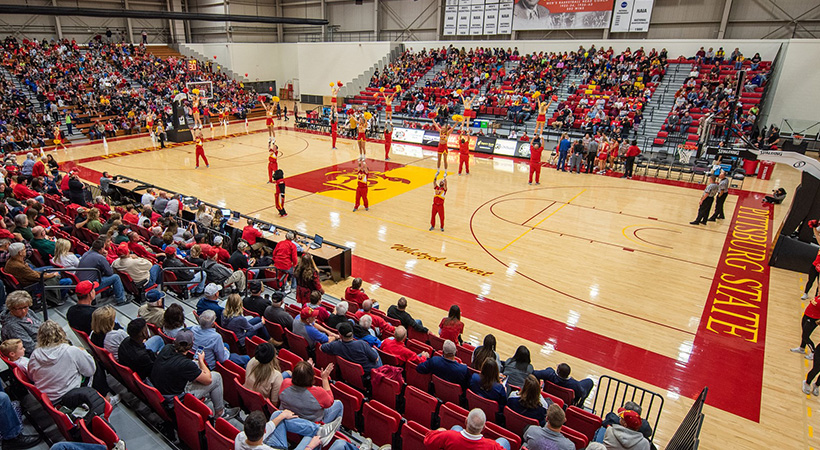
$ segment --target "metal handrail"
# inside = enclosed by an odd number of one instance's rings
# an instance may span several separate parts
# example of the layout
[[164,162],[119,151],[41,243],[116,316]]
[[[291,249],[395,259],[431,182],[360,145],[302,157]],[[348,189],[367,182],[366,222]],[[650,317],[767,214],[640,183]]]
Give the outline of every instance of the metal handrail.
[[45,275],[49,273],[74,272],[95,272],[97,275],[97,279],[102,280],[102,275],[100,270],[96,268],[73,268],[69,269],[61,268],[49,268],[40,272],[40,280],[38,284],[43,293],[42,297],[43,321],[48,320],[47,305],[45,293],[47,291],[69,289],[75,289],[77,285],[64,285],[60,284],[52,286],[45,286]]
[[[659,404],[652,429],[653,433],[649,441],[654,439],[662,409],[663,409],[664,399],[661,395],[625,381],[613,378],[607,375],[604,375],[599,378],[592,408],[592,412],[603,418],[607,413],[615,411],[628,401],[632,401],[640,405],[642,409],[641,416],[648,420],[653,414],[656,403],[659,402]],[[648,405],[644,404],[648,399]],[[614,388],[611,392],[611,390],[614,384]],[[599,396],[601,400],[599,405]]]

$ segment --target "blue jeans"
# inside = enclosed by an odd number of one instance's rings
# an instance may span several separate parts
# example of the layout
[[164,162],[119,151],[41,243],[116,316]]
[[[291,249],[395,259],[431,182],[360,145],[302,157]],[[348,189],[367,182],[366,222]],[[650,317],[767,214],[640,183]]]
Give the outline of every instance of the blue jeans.
[[557,164],[557,170],[566,170],[567,151],[559,151],[559,156]]
[[77,442],[62,441],[54,444],[51,448],[51,450],[107,450],[105,446],[97,444],[93,444]]
[[102,290],[103,288],[110,287],[112,288],[116,303],[124,303],[125,301],[124,289],[121,280],[119,276],[115,274],[110,276],[102,276],[100,282],[100,286],[97,290]]
[[328,450],[357,450],[360,448],[353,444],[346,442],[342,440],[337,440],[330,446]]
[[[265,440],[263,444],[276,448],[289,448],[287,437],[288,432],[303,436],[303,438],[296,447],[296,450],[301,450],[305,449],[314,436],[318,433],[319,427],[317,424],[301,418],[294,418],[292,419],[283,420]],[[271,421],[283,412],[281,411],[275,411],[270,418]]]
[[22,430],[22,425],[11,403],[9,396],[4,392],[0,392],[0,435],[4,439],[12,439],[18,436]]
[[158,353],[165,346],[164,341],[161,336],[157,335],[146,340],[145,345],[146,348],[153,351],[154,353]]
[[205,285],[207,280],[205,276],[203,276],[204,272],[196,272],[194,275],[192,280],[189,286],[196,285],[193,289],[192,293],[195,295],[200,295],[204,290]]
[[[499,438],[495,441],[506,450],[510,450],[511,448],[510,444],[508,440],[504,438]],[[456,425],[450,429],[456,431],[460,431],[459,432],[463,430],[463,427]]]
[[[261,338],[266,341],[270,340],[270,336],[266,328],[262,322],[261,317],[253,317],[248,319],[249,324],[253,326],[253,330],[246,333],[246,337],[257,336]],[[241,343],[244,344],[244,342]]]
[[233,353],[230,353],[229,360],[244,368],[245,368],[250,359],[251,358],[247,355],[241,355]]
[[334,400],[332,405],[325,410],[322,422],[325,423],[329,423],[342,415],[344,410],[343,404],[338,400]]
[[162,268],[158,265],[154,264],[149,271],[149,277],[146,285],[144,286],[147,287],[152,286],[158,283],[161,278]]

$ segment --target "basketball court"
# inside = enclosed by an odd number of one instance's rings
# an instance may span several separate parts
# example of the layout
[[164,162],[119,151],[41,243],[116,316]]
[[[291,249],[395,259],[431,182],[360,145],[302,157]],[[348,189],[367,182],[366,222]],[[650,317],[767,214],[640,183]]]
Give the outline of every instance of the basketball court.
[[[798,393],[809,362],[787,350],[799,340],[800,295],[805,276],[765,266],[753,279],[731,271],[750,268],[751,251],[745,252],[745,265],[738,260],[740,226],[754,222],[770,242],[787,210],[787,206],[764,207],[761,194],[781,186],[791,193],[799,182],[799,172],[779,164],[771,181],[750,179],[725,202],[726,220],[692,226],[702,186],[690,183],[566,173],[544,168],[540,185],[527,185],[528,165],[519,159],[470,157],[470,175],[457,176],[457,155],[450,154],[445,229],[429,231],[436,149],[394,143],[388,162],[381,143],[368,142],[366,161],[370,171],[370,210],[353,212],[357,150],[354,141],[340,138],[334,151],[328,136],[279,127],[276,134],[287,185],[287,218],[279,218],[273,203],[274,186],[267,183],[267,132],[262,121],[251,121],[248,134],[243,123],[229,125],[227,138],[221,128],[205,129],[205,151],[212,165],[194,170],[194,145],[175,145],[155,150],[147,136],[109,141],[107,150],[97,144],[65,149],[56,153],[58,161],[74,161],[86,179],[95,181],[101,172],[121,174],[179,192],[311,235],[317,232],[327,240],[353,248],[353,276],[364,278],[367,294],[387,307],[403,295],[409,299],[409,311],[433,331],[451,304],[460,304],[465,323],[465,340],[478,344],[487,332],[496,335],[500,355],[511,355],[520,344],[530,348],[536,370],[567,361],[575,378],[613,376],[662,394],[665,400],[655,442],[667,442],[703,387],[710,386],[701,440],[705,448],[815,448],[818,444],[809,423],[812,399]],[[326,292],[341,298],[350,281],[324,283]]]

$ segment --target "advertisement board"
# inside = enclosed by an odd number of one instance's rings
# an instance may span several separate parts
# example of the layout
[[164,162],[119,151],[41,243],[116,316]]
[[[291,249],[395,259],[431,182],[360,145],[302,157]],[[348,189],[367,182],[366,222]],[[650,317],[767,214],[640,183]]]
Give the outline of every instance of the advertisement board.
[[516,151],[517,141],[513,140],[503,139],[496,139],[494,150],[494,154],[506,156],[514,156]]
[[394,141],[402,142],[406,142],[420,144],[423,142],[424,130],[403,128],[394,128],[393,132],[392,137]]
[[432,131],[428,130],[423,132],[422,145],[431,146],[438,146],[439,142],[439,133],[436,131]]
[[609,27],[613,8],[613,0],[516,0],[513,9],[513,30],[519,31],[526,30],[575,29],[599,29]]
[[477,141],[475,146],[474,151],[482,153],[492,154],[494,152],[496,139],[483,136],[477,137]]

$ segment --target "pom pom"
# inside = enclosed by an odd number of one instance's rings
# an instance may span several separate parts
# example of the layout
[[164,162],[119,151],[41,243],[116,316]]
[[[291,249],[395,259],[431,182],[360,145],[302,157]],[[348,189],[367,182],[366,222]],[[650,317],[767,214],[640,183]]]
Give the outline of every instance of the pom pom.
[[273,102],[279,102],[280,100],[278,96],[273,96],[272,99]]
[[395,90],[396,92],[400,92],[402,89],[401,85],[396,85]]
[[200,90],[196,88],[195,87],[192,91],[193,94],[198,95],[200,92]]
[[554,101],[557,101],[558,100],[558,96],[556,95],[554,95],[550,98]]
[[461,89],[457,89],[456,92],[458,95],[462,95],[463,91]]
[[330,82],[332,83],[329,83],[329,86],[332,87],[334,86],[334,83]]
[[265,96],[261,95],[257,97],[259,102],[264,102],[265,100]]
[[338,87],[342,87],[343,85],[343,83],[339,80],[338,82],[337,80],[337,85]]
[[458,123],[462,122],[464,121],[464,117],[461,115],[457,114],[452,116],[452,120]]
[[541,96],[541,93],[537,91],[536,92],[532,94],[532,98],[535,99]]
[[372,118],[372,114],[370,112],[366,112],[364,113],[364,117],[366,120],[370,120]]
[[272,90],[272,87],[269,87],[269,91],[272,92],[273,88]]
[[384,87],[380,87],[379,90],[379,92],[383,93],[385,90],[385,88]]
[[184,93],[188,93],[188,91],[189,93],[188,88],[184,88],[182,92]]

